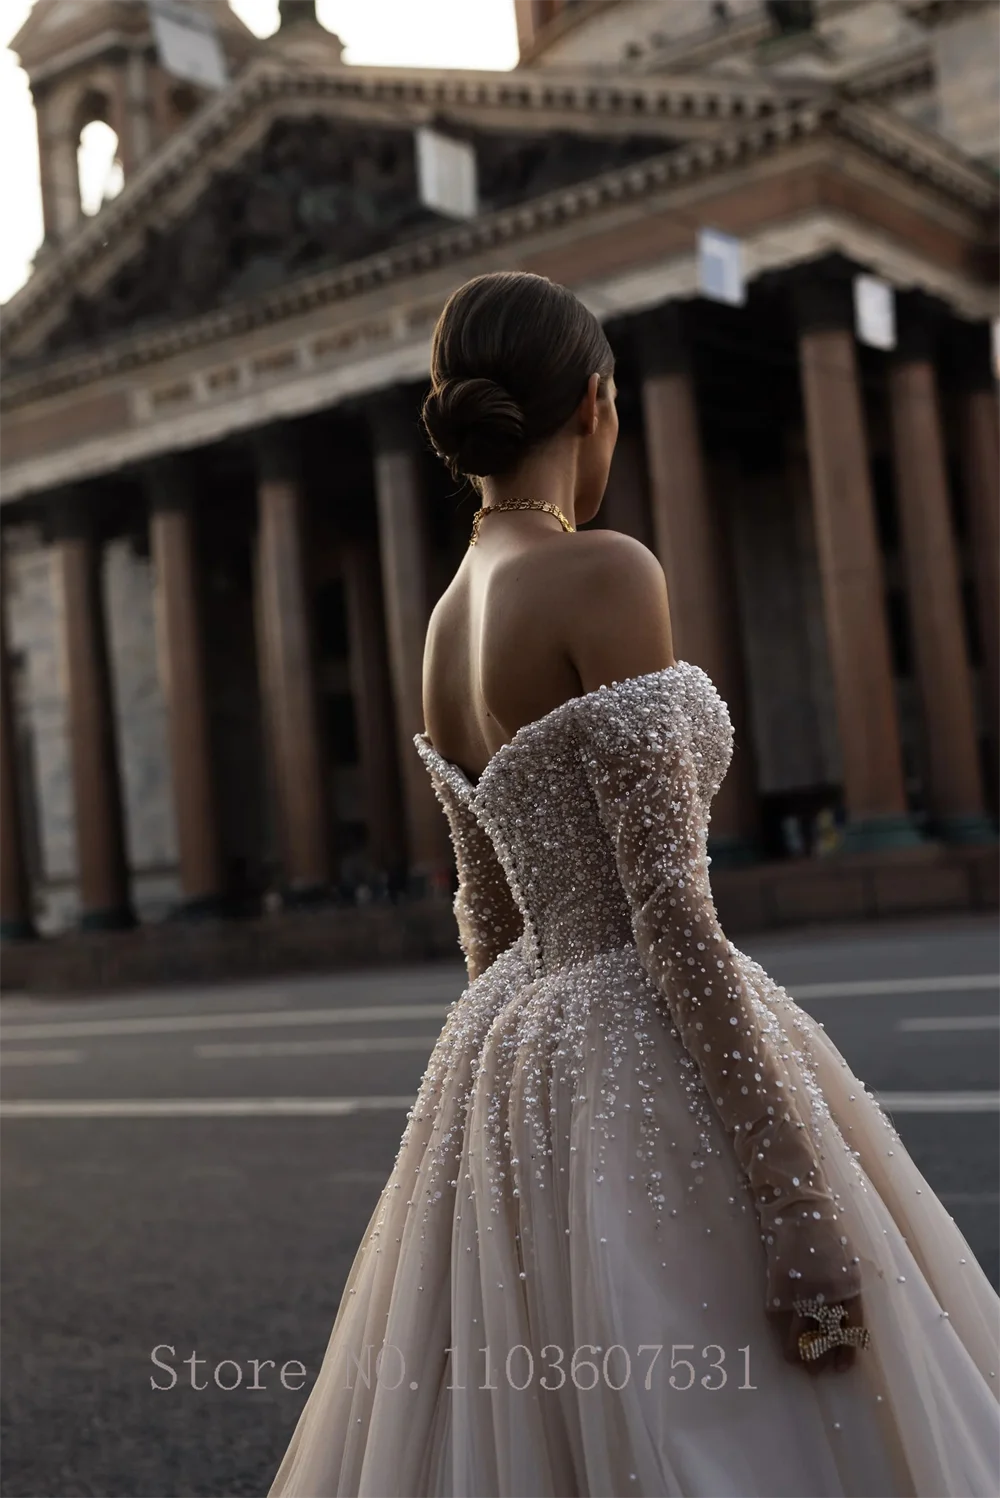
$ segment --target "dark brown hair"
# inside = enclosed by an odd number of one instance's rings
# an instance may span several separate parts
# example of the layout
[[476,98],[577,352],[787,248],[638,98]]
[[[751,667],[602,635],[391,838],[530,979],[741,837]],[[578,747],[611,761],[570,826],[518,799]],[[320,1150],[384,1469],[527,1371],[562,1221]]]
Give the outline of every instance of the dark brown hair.
[[589,378],[596,372],[606,381],[614,371],[614,357],[599,320],[566,288],[534,273],[499,272],[478,276],[459,287],[448,300],[434,330],[431,359],[432,387],[423,404],[422,418],[433,447],[454,477],[502,474],[514,468],[531,447],[555,434],[569,419],[584,396]]

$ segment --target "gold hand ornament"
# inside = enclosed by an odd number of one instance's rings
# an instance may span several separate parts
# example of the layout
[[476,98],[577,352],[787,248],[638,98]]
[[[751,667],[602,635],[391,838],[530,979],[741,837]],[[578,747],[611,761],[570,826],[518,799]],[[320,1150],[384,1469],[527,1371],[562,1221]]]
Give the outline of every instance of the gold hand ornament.
[[848,1312],[843,1304],[827,1304],[813,1299],[794,1301],[794,1309],[799,1315],[819,1322],[819,1329],[804,1331],[798,1338],[799,1355],[803,1361],[814,1361],[832,1348],[838,1346],[857,1346],[866,1349],[870,1344],[870,1331],[863,1327],[842,1325]]

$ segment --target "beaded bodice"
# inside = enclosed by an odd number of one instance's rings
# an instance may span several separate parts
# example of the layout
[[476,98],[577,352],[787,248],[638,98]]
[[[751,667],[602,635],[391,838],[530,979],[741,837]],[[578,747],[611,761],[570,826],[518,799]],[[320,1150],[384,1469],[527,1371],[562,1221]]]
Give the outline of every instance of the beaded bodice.
[[758,968],[727,940],[718,922],[709,882],[707,844],[710,805],[730,762],[734,734],[727,709],[707,675],[693,664],[683,663],[581,695],[522,728],[494,755],[474,785],[421,735],[415,739],[449,817],[460,871],[456,913],[470,972],[481,971],[517,938],[512,907],[524,925],[515,951],[527,984],[555,1022],[568,986],[588,989],[588,969],[600,953],[620,953],[621,973],[639,968],[665,1008],[730,1138],[757,1206],[768,1263],[768,1305],[787,1310],[798,1296],[841,1300],[859,1292],[858,1261],[842,1231],[840,1205],[827,1179],[813,1119],[817,1098],[805,1060],[790,1043],[772,1001],[761,996]]
[[[728,767],[732,749],[732,727],[726,707],[707,675],[694,665],[679,661],[674,667],[576,697],[521,729],[495,754],[475,784],[434,750],[424,734],[415,740],[448,815],[457,859],[469,868],[472,886],[487,873],[489,862],[480,846],[473,856],[471,843],[485,831],[495,850],[524,923],[538,974],[587,960],[591,955],[632,943],[631,908],[616,867],[615,854],[589,781],[588,759],[599,753],[603,724],[612,741],[625,713],[637,710],[680,735],[689,748],[696,768],[699,794],[691,809],[704,852],[710,803]],[[463,906],[470,900],[469,881],[465,881]],[[465,944],[469,938],[467,909],[455,913],[466,916]],[[496,905],[495,889],[485,903]]]

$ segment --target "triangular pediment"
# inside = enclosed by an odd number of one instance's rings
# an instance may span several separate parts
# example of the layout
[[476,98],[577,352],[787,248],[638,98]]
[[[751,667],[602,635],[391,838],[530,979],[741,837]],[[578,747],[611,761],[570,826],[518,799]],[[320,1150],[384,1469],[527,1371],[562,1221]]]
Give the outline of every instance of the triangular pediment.
[[415,128],[427,124],[475,144],[482,210],[488,213],[718,133],[735,123],[772,115],[795,103],[801,93],[716,79],[625,80],[613,75],[550,75],[340,67],[308,73],[262,60],[213,100],[147,162],[119,196],[40,262],[32,278],[4,308],[7,361],[46,358],[151,323],[182,319],[254,295],[300,273],[346,263],[439,228],[446,222],[419,204],[413,145]]
[[[214,175],[180,221],[146,230],[133,256],[91,294],[74,292],[62,320],[52,328],[41,351],[50,356],[96,344],[122,333],[195,316],[264,294],[302,274],[339,267],[430,233],[447,221],[420,201],[413,131],[317,115],[275,119],[263,138],[243,158]],[[463,131],[463,138],[475,148],[481,211],[488,214],[664,152],[665,142],[657,135],[632,135],[611,139],[566,132],[513,134],[487,130]]]
[[277,119],[243,156],[214,173],[178,219],[145,227],[132,256],[91,292],[75,291],[63,318],[45,339],[44,353],[55,354],[97,343],[121,333],[190,317],[260,295],[308,270],[332,268],[397,243],[432,226],[436,216],[419,204],[411,132],[316,115]]

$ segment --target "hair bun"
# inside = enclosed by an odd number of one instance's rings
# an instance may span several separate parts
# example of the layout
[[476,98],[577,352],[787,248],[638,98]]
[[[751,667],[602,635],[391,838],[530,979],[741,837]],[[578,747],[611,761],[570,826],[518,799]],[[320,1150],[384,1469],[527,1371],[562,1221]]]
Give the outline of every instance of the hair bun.
[[428,394],[422,412],[424,424],[436,452],[447,464],[453,475],[483,476],[503,472],[515,465],[526,444],[527,425],[523,409],[505,388],[489,378],[447,378]]

